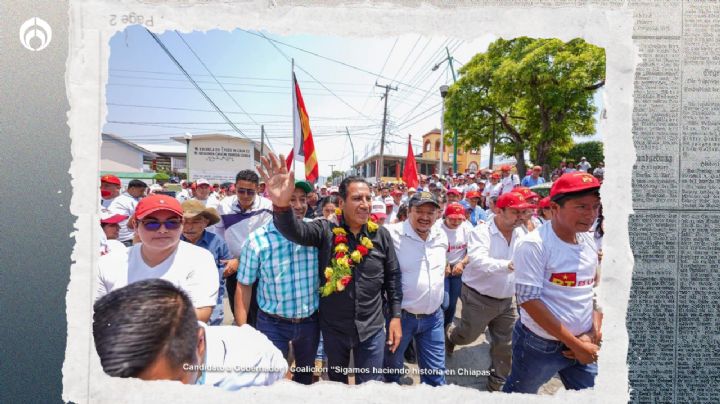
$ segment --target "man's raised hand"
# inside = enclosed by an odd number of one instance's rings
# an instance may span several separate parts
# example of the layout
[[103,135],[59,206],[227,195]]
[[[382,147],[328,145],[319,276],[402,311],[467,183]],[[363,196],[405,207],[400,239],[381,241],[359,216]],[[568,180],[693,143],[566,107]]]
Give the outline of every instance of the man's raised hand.
[[295,187],[294,182],[294,172],[288,172],[285,162],[285,157],[281,154],[279,159],[274,153],[270,153],[267,157],[261,157],[261,165],[256,166],[258,171],[265,182],[267,195],[274,205],[280,207],[285,207],[289,206],[290,200]]

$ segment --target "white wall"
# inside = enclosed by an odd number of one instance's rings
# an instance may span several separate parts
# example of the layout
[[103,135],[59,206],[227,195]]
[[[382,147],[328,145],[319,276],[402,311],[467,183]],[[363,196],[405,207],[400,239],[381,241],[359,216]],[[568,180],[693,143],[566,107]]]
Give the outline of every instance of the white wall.
[[143,162],[143,158],[142,153],[120,142],[110,140],[102,141],[101,152],[101,158],[100,167],[101,171],[142,172]]

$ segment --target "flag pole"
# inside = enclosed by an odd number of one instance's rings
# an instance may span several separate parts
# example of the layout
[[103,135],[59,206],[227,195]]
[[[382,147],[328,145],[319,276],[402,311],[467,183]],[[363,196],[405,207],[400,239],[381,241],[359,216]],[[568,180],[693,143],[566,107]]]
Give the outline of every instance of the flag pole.
[[[295,110],[297,107],[295,92],[295,88],[294,65],[294,57],[291,60],[291,95],[292,101],[291,117],[293,124],[293,151],[296,147],[295,142],[295,134],[297,129],[295,119]],[[295,170],[296,160],[296,156],[294,154],[292,161],[292,167],[293,173]]]

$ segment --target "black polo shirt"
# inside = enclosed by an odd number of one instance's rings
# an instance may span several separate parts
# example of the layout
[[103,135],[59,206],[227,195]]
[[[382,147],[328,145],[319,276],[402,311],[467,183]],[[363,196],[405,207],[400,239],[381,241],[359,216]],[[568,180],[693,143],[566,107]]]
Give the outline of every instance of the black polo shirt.
[[[373,247],[360,263],[354,266],[352,271],[353,279],[342,292],[336,292],[326,297],[320,297],[320,328],[338,334],[352,336],[357,332],[360,341],[364,341],[384,327],[385,321],[382,311],[382,293],[386,294],[390,311],[393,317],[401,317],[402,294],[401,274],[394,248],[389,232],[381,226],[373,235],[366,230],[368,226],[364,225],[356,238],[345,225],[350,251],[354,251],[360,238],[364,235],[372,241]],[[274,211],[273,216],[275,225],[284,237],[294,243],[306,246],[313,246],[319,249],[318,256],[320,279],[320,288],[325,282],[324,271],[333,255],[334,224],[324,219],[307,222],[297,221],[291,209],[280,211]]]

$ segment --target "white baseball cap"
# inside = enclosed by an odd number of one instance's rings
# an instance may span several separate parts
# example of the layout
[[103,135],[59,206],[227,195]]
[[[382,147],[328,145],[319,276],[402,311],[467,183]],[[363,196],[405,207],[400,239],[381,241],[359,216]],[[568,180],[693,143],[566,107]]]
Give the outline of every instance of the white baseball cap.
[[371,214],[374,214],[382,218],[386,217],[386,206],[382,200],[375,200],[372,202],[371,209]]

